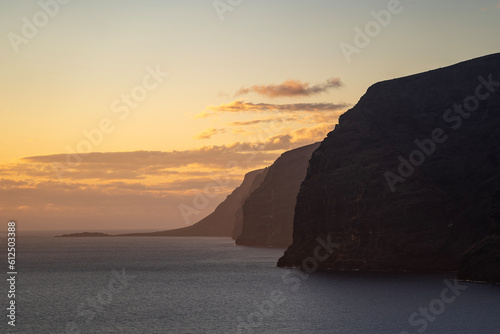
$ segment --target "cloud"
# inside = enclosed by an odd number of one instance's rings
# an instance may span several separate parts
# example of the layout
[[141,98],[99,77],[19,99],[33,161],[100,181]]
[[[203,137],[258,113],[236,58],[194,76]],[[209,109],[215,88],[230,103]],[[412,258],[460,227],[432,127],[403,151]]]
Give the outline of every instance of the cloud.
[[224,129],[220,129],[210,128],[206,130],[205,130],[197,135],[196,134],[195,139],[209,139],[213,136],[218,134],[226,132],[226,130]]
[[500,9],[500,2],[498,2],[496,6],[497,9]]
[[242,126],[247,126],[258,125],[267,123],[280,122],[286,122],[284,121],[293,122],[300,120],[296,117],[271,117],[273,118],[258,119],[246,121],[237,121],[229,123],[229,125],[233,127]]
[[327,134],[333,130],[334,126],[330,124],[323,124],[313,127],[306,127],[293,131],[292,134],[295,142],[300,143],[305,145],[308,143],[314,142],[321,141],[325,138]]
[[28,185],[31,184],[25,181],[17,181],[6,179],[0,179],[0,189],[15,188]]
[[[72,229],[95,230],[104,228],[117,229],[137,228],[137,222],[142,220],[144,228],[167,229],[186,226],[186,223],[194,223],[210,213],[240,183],[245,173],[271,165],[279,155],[286,151],[322,140],[333,127],[339,113],[351,105],[343,103],[297,103],[287,104],[255,103],[237,100],[229,103],[210,107],[197,117],[204,117],[221,113],[241,113],[258,114],[257,119],[244,119],[209,128],[195,136],[199,139],[207,139],[222,133],[240,132],[241,141],[220,145],[205,146],[195,149],[179,151],[166,151],[98,152],[79,154],[65,153],[26,157],[15,162],[0,164],[0,190],[3,196],[0,212],[0,220],[16,219],[22,222],[27,229],[37,229],[41,226],[46,229]],[[245,89],[250,92],[270,97],[291,96],[309,96],[342,86],[339,79],[331,79],[322,84],[311,86],[307,83],[289,80],[280,85],[254,86]],[[197,211],[190,221],[186,222],[179,209],[180,205],[196,207],[203,200],[197,197],[208,187],[211,194],[207,205]]]
[[325,123],[329,125],[338,123],[338,118],[345,112],[343,111],[336,111],[332,112],[314,113],[313,113],[309,115],[306,115],[299,120],[303,124],[316,124],[316,125]]
[[254,93],[272,98],[281,97],[306,97],[322,93],[334,88],[340,88],[343,84],[339,78],[330,78],[324,83],[311,86],[309,83],[291,79],[287,80],[280,84],[260,85],[254,85],[248,88],[243,87],[235,93],[235,96],[246,95],[244,94]]
[[215,106],[209,106],[208,109],[212,112],[203,112],[196,115],[196,118],[203,118],[208,117],[217,113],[234,113],[245,112],[252,113],[275,112],[281,112],[285,113],[296,112],[311,112],[334,111],[345,109],[350,106],[350,104],[342,103],[337,104],[331,103],[305,103],[283,104],[254,103],[241,100],[237,100],[232,102]]
[[[181,151],[168,151],[96,152],[76,155],[60,154],[27,157],[22,159],[18,163],[0,164],[0,172],[3,178],[0,182],[0,188],[16,188],[30,185],[33,180],[58,180],[56,171],[62,172],[63,181],[69,183],[86,180],[89,184],[117,182],[137,182],[147,184],[175,180],[203,177],[210,173],[227,172],[228,165],[233,164],[240,175],[252,169],[262,168],[271,164],[282,151],[311,143],[322,139],[326,133],[333,125],[325,124],[293,130],[280,123],[269,129],[247,136],[248,141],[236,142],[225,145],[204,146],[197,149]],[[258,122],[271,122],[275,119],[265,119]],[[76,163],[70,166],[68,162]]]
[[[309,124],[313,125],[326,124],[332,125],[337,123],[340,115],[344,113],[344,111],[323,111],[319,112],[311,112],[306,114],[294,115],[283,117],[273,117],[243,121],[235,121],[226,124],[231,127],[234,133],[248,133],[247,128],[263,129],[259,126],[271,123],[281,125],[286,122],[302,124]],[[244,129],[236,129],[238,128],[246,128]]]
[[[137,221],[143,221],[142,228],[169,229],[187,225],[179,210],[180,205],[194,206],[195,199],[208,188],[211,196],[203,208],[196,207],[196,214],[191,217],[189,223],[193,223],[207,215],[240,183],[246,172],[270,165],[282,152],[264,150],[265,143],[239,142],[221,146],[208,146],[193,150],[165,152],[153,151],[118,152],[81,154],[80,163],[72,168],[66,165],[67,154],[26,157],[15,163],[0,164],[0,190],[3,198],[0,210],[1,220],[18,219],[28,229],[37,229],[41,226],[46,229],[90,229],[115,228],[121,229],[137,228]],[[60,180],[54,166],[65,166]]]
[[[328,124],[322,124],[312,127],[303,127],[295,130],[289,129],[284,129],[283,133],[272,136],[261,142],[257,146],[253,146],[254,149],[265,151],[274,151],[278,150],[280,151],[289,150],[317,142],[323,140],[329,132],[333,130],[334,125]],[[240,143],[241,147],[245,149],[253,149],[249,147],[245,147],[246,143]]]
[[329,132],[333,130],[333,126],[328,124],[324,124],[313,127],[306,127],[290,131],[288,134],[283,134],[272,137],[268,139],[264,147],[266,149],[277,149],[279,148],[288,150],[306,145],[323,140]]
[[[89,172],[90,173],[81,175],[90,178],[116,179],[113,174],[119,172],[123,173],[122,177],[132,173],[128,178],[135,178],[142,177],[150,172],[170,168],[181,168],[192,165],[202,166],[208,168],[223,168],[230,161],[241,162],[242,167],[249,168],[266,163],[276,155],[262,150],[256,151],[255,147],[259,146],[259,142],[251,142],[241,143],[237,142],[229,145],[211,146],[205,146],[198,149],[182,151],[172,151],[168,152],[156,151],[114,152],[103,153],[97,152],[77,155],[59,154],[27,157],[22,160],[29,163],[47,164],[43,166],[31,167],[35,172],[43,169],[43,173],[37,172],[38,176],[54,174],[51,164],[70,166],[68,162],[80,161],[75,168],[70,168],[69,173],[73,170],[79,173]],[[248,158],[252,156],[252,162],[247,164]],[[27,166],[21,166],[23,170]]]
[[[42,225],[45,229],[69,229],[96,230],[104,227],[121,229],[137,228],[137,221],[144,221],[144,228],[166,229],[187,226],[179,210],[180,205],[194,206],[199,204],[199,196],[208,186],[211,195],[208,204],[191,217],[189,223],[194,223],[208,214],[240,183],[246,172],[268,166],[284,151],[322,140],[333,127],[332,123],[297,128],[289,128],[284,119],[300,122],[309,116],[310,123],[318,115],[325,115],[329,112],[318,111],[318,114],[312,113],[279,117],[271,117],[237,123],[238,127],[254,127],[255,133],[248,133],[243,141],[217,146],[207,146],[190,150],[165,152],[161,151],[99,152],[75,155],[59,154],[26,157],[16,162],[0,164],[0,190],[4,197],[0,209],[0,218],[21,220],[26,228],[35,229]],[[62,178],[58,178],[54,166],[64,166]],[[67,161],[79,162],[72,167],[67,166]],[[219,131],[230,131],[227,129],[215,129]]]

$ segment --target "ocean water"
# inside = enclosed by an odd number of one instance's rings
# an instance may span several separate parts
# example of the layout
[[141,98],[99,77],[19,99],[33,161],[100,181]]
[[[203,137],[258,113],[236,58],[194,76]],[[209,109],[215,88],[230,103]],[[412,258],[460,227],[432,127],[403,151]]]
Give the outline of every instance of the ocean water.
[[7,282],[1,285],[2,316],[1,333],[176,333],[273,333],[369,334],[380,333],[500,333],[500,286],[474,283],[455,283],[451,274],[440,275],[341,273],[314,272],[307,275],[297,270],[276,268],[276,261],[284,250],[235,246],[233,240],[222,238],[117,237],[113,238],[18,238],[16,290],[17,315],[15,328],[7,325]]

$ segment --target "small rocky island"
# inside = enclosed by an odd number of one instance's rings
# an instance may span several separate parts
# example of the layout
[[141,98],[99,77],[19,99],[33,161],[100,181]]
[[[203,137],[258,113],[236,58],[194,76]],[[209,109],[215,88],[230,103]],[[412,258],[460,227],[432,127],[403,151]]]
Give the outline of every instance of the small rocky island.
[[81,233],[62,234],[64,235],[56,236],[57,237],[110,237],[111,235],[105,233],[93,232],[80,232]]

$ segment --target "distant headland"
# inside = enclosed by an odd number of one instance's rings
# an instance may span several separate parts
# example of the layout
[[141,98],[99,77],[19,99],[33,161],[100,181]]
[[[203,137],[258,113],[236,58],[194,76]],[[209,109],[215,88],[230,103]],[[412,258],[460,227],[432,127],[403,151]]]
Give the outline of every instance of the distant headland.
[[64,235],[54,236],[57,237],[110,237],[111,235],[105,233],[93,232],[80,232],[81,233],[62,234]]

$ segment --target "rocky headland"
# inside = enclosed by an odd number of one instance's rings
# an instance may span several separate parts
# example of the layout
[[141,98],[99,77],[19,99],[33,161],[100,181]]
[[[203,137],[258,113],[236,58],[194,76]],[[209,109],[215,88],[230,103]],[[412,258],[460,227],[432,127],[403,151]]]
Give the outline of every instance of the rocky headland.
[[[300,266],[304,260],[311,256],[318,245],[318,237],[339,245],[330,256],[317,263],[318,268],[338,270],[445,271],[458,271],[463,254],[473,245],[483,240],[465,255],[471,261],[479,263],[477,268],[498,264],[498,236],[489,235],[491,228],[490,215],[493,198],[500,185],[500,54],[494,54],[447,67],[402,78],[380,82],[370,87],[358,104],[341,116],[338,124],[312,155],[306,177],[300,188],[294,215],[293,242],[277,264],[282,267]],[[499,279],[494,273],[491,279]]]

